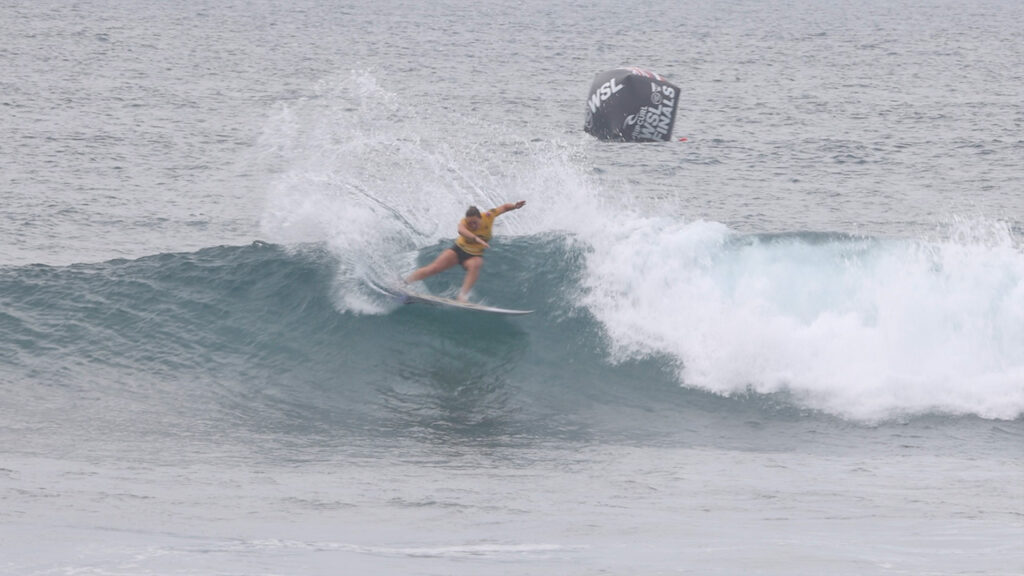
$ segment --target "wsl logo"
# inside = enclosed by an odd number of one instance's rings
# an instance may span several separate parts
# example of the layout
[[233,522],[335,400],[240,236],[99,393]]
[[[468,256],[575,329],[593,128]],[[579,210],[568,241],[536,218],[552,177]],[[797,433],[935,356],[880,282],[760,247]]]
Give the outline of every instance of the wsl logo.
[[592,113],[595,113],[602,103],[621,90],[622,86],[618,84],[616,78],[612,78],[600,86],[591,96],[589,101],[589,105]]
[[584,130],[602,140],[637,141],[670,141],[678,100],[679,89],[659,75],[639,69],[616,69],[596,75],[587,104]]

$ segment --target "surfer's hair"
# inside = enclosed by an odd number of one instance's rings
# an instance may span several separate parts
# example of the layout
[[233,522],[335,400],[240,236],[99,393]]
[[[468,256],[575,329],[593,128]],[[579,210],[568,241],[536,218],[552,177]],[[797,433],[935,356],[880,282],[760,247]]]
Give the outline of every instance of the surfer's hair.
[[477,218],[481,217],[481,213],[476,206],[470,206],[465,213],[465,217],[477,217]]

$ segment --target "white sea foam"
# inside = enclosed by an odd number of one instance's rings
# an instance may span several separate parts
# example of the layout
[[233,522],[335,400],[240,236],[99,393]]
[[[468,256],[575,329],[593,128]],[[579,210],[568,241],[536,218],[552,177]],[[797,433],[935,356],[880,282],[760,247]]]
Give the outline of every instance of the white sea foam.
[[605,326],[613,355],[619,359],[663,354],[678,362],[680,382],[723,394],[789,392],[812,407],[848,417],[871,419],[933,411],[1012,419],[1024,413],[1024,253],[1006,228],[997,225],[993,234],[964,224],[949,240],[873,240],[796,234],[784,237],[742,236],[717,223],[683,223],[636,217],[596,241],[589,260],[586,304]]

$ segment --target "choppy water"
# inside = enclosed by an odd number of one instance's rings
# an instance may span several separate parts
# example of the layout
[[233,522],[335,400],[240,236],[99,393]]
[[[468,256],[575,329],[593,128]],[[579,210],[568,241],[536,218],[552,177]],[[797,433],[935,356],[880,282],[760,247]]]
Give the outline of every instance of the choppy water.
[[[697,3],[622,7],[612,3],[354,3],[2,4],[0,211],[0,574],[1015,574],[1024,570],[1024,154],[1021,100],[1024,42],[1018,3]],[[514,320],[389,303],[366,286],[426,263],[448,244],[466,204],[489,206],[521,198],[528,207],[500,218],[475,299],[538,312]],[[584,98],[593,73],[626,64],[654,69],[684,88],[673,142],[640,146],[600,143],[582,133]],[[454,270],[425,282],[434,293],[451,292],[461,278]]]

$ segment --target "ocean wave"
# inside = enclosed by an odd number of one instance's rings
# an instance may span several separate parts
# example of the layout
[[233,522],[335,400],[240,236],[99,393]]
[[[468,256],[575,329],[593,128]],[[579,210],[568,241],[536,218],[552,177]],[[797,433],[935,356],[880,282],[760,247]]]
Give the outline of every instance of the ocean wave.
[[[610,405],[655,403],[670,386],[743,402],[753,396],[774,397],[801,408],[861,421],[934,413],[1014,420],[1024,411],[1024,257],[1017,246],[987,242],[886,240],[822,234],[739,235],[716,223],[663,225],[656,234],[622,231],[613,244],[594,246],[571,236],[544,235],[507,238],[489,259],[474,296],[489,303],[538,310],[529,318],[507,319],[391,302],[368,287],[374,268],[353,264],[322,245],[284,246],[261,243],[65,267],[21,266],[0,268],[2,301],[0,355],[15,380],[48,377],[71,383],[107,375],[106,384],[142,380],[229,382],[230,395],[260,394],[288,409],[315,411],[344,397],[348,413],[368,414],[383,404],[395,428],[443,422],[456,428],[502,430],[523,408],[522,393],[534,403],[567,406],[580,401]],[[459,271],[429,278],[422,288],[443,293],[462,280]],[[430,261],[446,242],[419,250],[417,261]],[[466,411],[460,420],[437,416],[461,402]],[[353,297],[366,305],[352,308]]]

